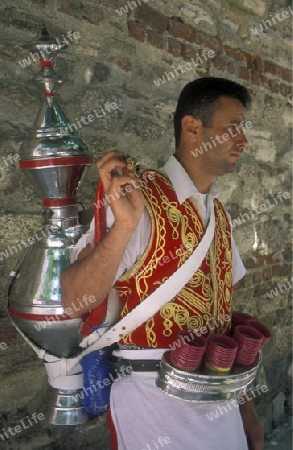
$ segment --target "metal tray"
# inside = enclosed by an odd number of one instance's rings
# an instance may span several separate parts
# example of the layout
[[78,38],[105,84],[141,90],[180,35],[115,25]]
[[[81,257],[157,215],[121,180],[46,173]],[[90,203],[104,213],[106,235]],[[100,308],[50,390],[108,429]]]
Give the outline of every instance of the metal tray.
[[255,378],[256,374],[261,362],[261,352],[257,361],[251,367],[233,367],[229,374],[211,374],[206,372],[205,369],[201,369],[196,372],[189,372],[177,369],[170,362],[170,350],[164,353],[160,366],[158,376],[156,382],[158,388],[167,395],[183,400],[191,402],[204,403],[209,403],[220,402],[235,399],[244,394],[251,386]]

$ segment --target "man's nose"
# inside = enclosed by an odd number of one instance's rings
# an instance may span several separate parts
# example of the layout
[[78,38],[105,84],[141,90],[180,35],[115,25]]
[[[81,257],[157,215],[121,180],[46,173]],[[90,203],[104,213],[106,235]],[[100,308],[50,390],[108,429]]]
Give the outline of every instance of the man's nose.
[[242,130],[242,132],[237,136],[236,140],[236,144],[237,148],[239,148],[243,150],[248,146],[248,141]]

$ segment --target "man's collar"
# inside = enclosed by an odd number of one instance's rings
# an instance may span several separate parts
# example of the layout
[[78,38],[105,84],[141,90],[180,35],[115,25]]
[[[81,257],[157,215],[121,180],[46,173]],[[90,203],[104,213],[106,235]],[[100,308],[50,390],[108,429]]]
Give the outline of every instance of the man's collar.
[[[179,202],[181,204],[188,198],[192,196],[196,196],[200,195],[198,190],[183,167],[175,157],[174,155],[171,155],[165,165],[163,166],[162,171],[166,173],[170,180],[173,186]],[[210,187],[208,194],[212,197],[217,197],[219,193],[219,189],[217,181],[213,181]]]

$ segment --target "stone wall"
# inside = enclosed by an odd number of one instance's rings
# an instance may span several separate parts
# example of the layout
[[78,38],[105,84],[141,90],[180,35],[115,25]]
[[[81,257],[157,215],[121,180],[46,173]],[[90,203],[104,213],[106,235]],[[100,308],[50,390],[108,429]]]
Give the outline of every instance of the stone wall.
[[[210,75],[230,78],[247,86],[253,98],[252,109],[247,118],[253,125],[246,133],[250,143],[235,173],[221,178],[222,198],[234,221],[236,240],[248,272],[235,293],[235,308],[253,314],[271,329],[273,337],[265,349],[258,383],[267,385],[269,391],[256,401],[268,434],[290,412],[291,290],[291,185],[290,126],[292,122],[292,78],[290,54],[292,12],[289,1],[213,0],[202,1],[166,0],[83,0],[2,0],[0,20],[0,91],[2,107],[0,111],[1,148],[0,167],[1,207],[0,226],[1,245],[0,250],[1,295],[5,298],[7,277],[21,255],[22,241],[41,228],[41,200],[17,166],[17,154],[37,114],[41,93],[31,80],[39,69],[38,61],[28,48],[43,24],[62,42],[69,31],[79,33],[80,37],[73,40],[68,49],[57,57],[55,68],[66,81],[59,91],[59,100],[71,122],[80,128],[79,134],[88,144],[96,159],[111,148],[126,151],[138,158],[143,166],[160,167],[174,149],[172,117],[180,90],[191,79]],[[3,300],[0,311],[0,334],[1,428],[6,428],[25,415],[45,381],[43,366],[11,326]],[[42,448],[47,449],[80,448],[100,437],[94,448],[106,448],[107,435],[102,421],[97,420],[85,431],[80,427],[72,431],[40,427],[10,439],[6,448]],[[92,205],[97,178],[94,165],[88,172],[80,190],[80,198],[86,208]],[[116,103],[118,108],[85,125],[82,118],[103,107],[107,102]]]

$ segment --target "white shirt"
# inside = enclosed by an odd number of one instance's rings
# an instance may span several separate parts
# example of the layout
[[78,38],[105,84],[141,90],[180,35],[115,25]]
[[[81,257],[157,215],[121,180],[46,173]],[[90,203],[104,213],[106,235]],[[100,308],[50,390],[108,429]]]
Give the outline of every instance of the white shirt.
[[[182,166],[172,154],[162,169],[162,170],[169,178],[172,184],[179,202],[181,205],[189,196],[194,200],[205,223],[209,221],[210,211],[209,205],[212,199],[217,197],[219,193],[218,183],[213,182],[208,193],[204,194],[199,192]],[[113,284],[122,274],[133,266],[133,265],[144,252],[147,246],[151,232],[151,224],[148,211],[145,208],[140,221],[128,245],[115,277]],[[245,274],[245,270],[234,240],[232,235],[232,264],[233,284],[236,284]],[[94,218],[89,229],[79,240],[71,253],[71,263],[76,259],[80,251],[90,243],[94,249]],[[106,207],[106,220],[107,230],[114,224],[114,216],[110,207]]]

